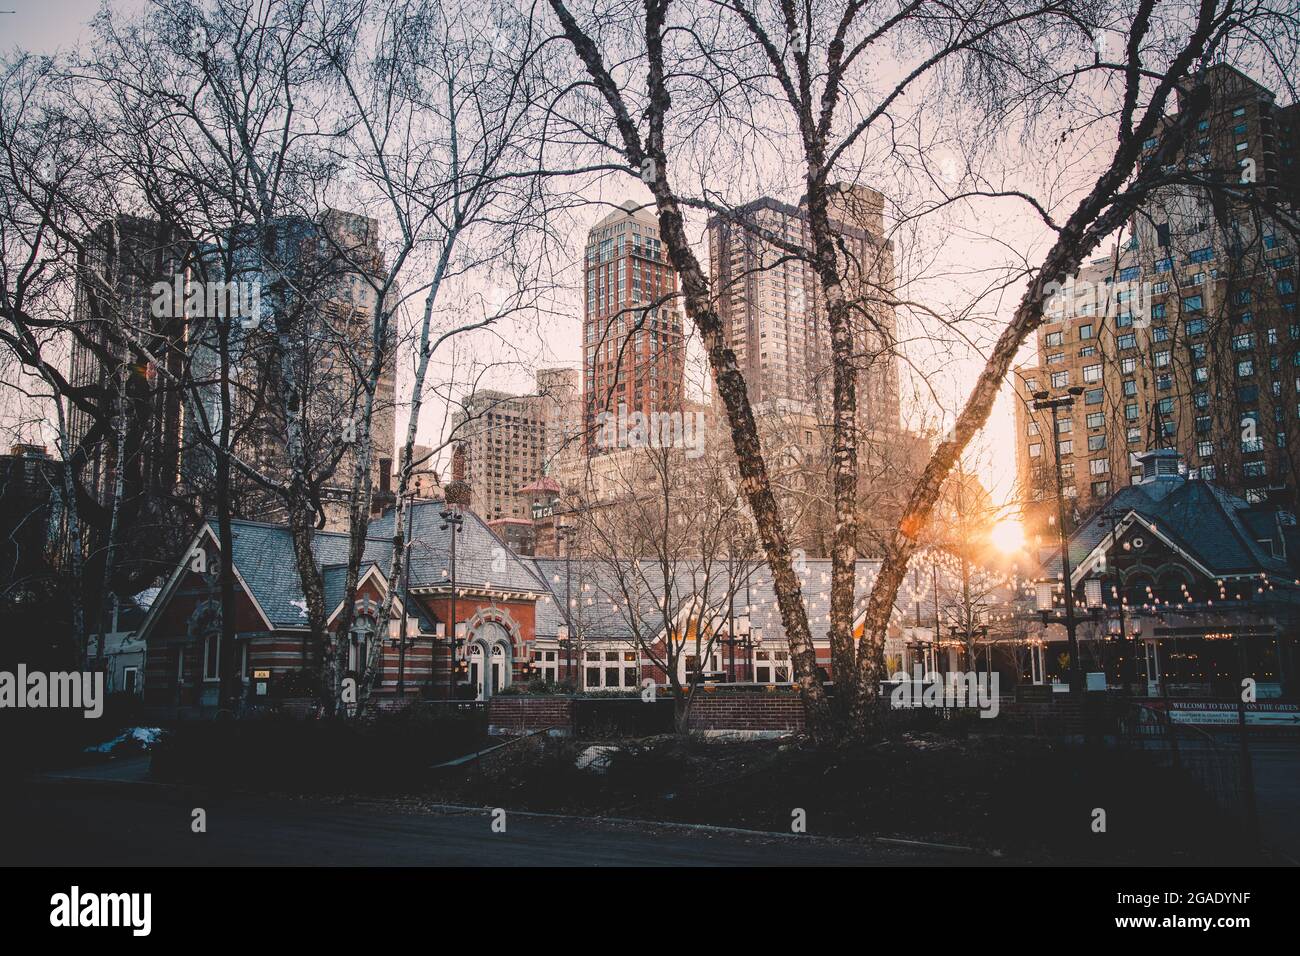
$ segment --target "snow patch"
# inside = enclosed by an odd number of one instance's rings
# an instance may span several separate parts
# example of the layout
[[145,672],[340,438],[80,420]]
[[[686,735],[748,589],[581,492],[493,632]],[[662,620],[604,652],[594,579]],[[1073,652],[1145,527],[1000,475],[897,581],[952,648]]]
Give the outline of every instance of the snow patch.
[[163,737],[164,732],[161,728],[151,727],[133,727],[111,740],[97,745],[92,745],[85,748],[84,753],[115,753],[120,750],[126,752],[150,750]]

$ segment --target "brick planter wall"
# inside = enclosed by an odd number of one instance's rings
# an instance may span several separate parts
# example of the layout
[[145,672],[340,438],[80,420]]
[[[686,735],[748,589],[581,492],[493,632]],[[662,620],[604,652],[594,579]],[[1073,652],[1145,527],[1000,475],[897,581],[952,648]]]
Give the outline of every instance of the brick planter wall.
[[488,703],[489,733],[517,733],[554,728],[571,735],[574,723],[574,700],[570,698],[541,696],[531,697],[519,696],[493,697]]
[[698,691],[690,709],[690,728],[696,731],[738,731],[787,732],[802,731],[805,726],[805,713],[802,701],[797,696],[776,693],[718,694]]

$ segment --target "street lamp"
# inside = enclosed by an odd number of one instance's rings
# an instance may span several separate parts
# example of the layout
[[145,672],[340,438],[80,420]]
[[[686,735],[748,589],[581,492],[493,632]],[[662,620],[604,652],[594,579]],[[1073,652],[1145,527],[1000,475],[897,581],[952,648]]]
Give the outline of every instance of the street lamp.
[[[440,530],[452,530],[450,545],[450,582],[451,586],[450,605],[450,620],[447,630],[449,653],[447,700],[455,699],[455,654],[457,635],[457,585],[456,581],[457,541],[464,519],[457,506],[450,505],[439,514],[443,522],[440,526]],[[431,684],[432,682],[432,659],[431,661]],[[485,667],[491,662],[484,661]]]
[[[1109,521],[1111,529],[1111,549],[1115,554],[1111,569],[1114,573],[1114,584],[1119,626],[1119,639],[1121,648],[1127,639],[1122,577],[1119,566],[1120,550],[1118,546],[1118,523],[1129,516],[1129,510],[1111,508],[1100,513],[1100,519]],[[1137,660],[1138,634],[1134,633],[1130,656],[1131,682],[1125,682],[1121,672],[1121,683],[1130,688],[1137,683]]]
[[566,669],[570,679],[575,681],[575,690],[581,690],[574,670],[573,649],[574,632],[571,616],[571,560],[572,540],[576,532],[575,525],[557,523],[556,530],[557,539],[563,540],[565,545],[565,572],[566,578],[564,612],[565,628],[565,649]]
[[407,620],[410,613],[409,592],[412,525],[414,490],[406,494],[407,502],[406,509],[407,525],[404,539],[403,556],[403,582],[402,615],[399,628],[399,647],[398,692],[399,700],[404,700],[407,633]]
[[1037,411],[1050,410],[1052,419],[1051,433],[1054,455],[1055,479],[1058,507],[1058,535],[1061,551],[1066,612],[1064,622],[1066,627],[1070,659],[1069,682],[1072,694],[1082,694],[1082,684],[1076,627],[1079,622],[1075,614],[1068,546],[1068,538],[1065,526],[1066,513],[1058,427],[1059,409],[1072,408],[1075,398],[1083,393],[1084,389],[1080,385],[1068,388],[1068,394],[1054,398],[1046,391],[1034,392],[1032,408]]

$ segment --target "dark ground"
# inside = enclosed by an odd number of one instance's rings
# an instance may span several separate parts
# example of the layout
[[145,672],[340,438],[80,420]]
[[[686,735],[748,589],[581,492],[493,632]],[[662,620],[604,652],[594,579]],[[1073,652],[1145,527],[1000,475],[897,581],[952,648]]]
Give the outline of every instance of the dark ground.
[[[967,846],[1017,859],[1040,862],[1198,865],[1257,862],[1231,821],[1190,781],[1177,772],[1155,768],[1143,755],[1083,748],[1018,737],[976,737],[958,740],[934,734],[918,734],[853,752],[817,752],[790,742],[715,742],[664,737],[623,746],[603,776],[575,769],[574,758],[589,744],[539,738],[508,749],[468,774],[460,772],[433,783],[433,799],[456,803],[678,821],[788,832],[795,808],[806,810],[809,833],[862,838],[896,837]],[[1106,811],[1106,832],[1093,832],[1093,812]]]
[[[593,743],[533,736],[463,766],[422,773],[413,787],[409,766],[382,787],[374,777],[354,792],[283,786],[294,774],[286,765],[271,784],[248,779],[217,787],[211,779],[150,784],[149,756],[128,756],[31,776],[0,793],[0,858],[4,863],[125,864],[638,864],[827,864],[996,863],[1200,865],[1295,863],[1300,835],[1300,741],[1261,741],[1253,748],[1266,855],[1252,854],[1235,825],[1186,776],[1152,766],[1142,755],[1017,738],[917,734],[853,752],[817,752],[795,740],[738,742],[664,737],[607,742],[616,749],[604,773],[576,769],[575,759]],[[771,832],[767,837],[650,825],[653,820]],[[880,837],[967,847],[968,853],[876,842]],[[507,834],[492,833],[490,814],[473,807],[506,809]],[[208,833],[190,833],[190,810],[208,810]],[[804,811],[806,836],[788,836],[794,810]],[[1106,811],[1106,832],[1092,831],[1093,810]],[[524,811],[558,814],[565,819],[530,818]]]
[[[664,866],[705,865],[794,866],[962,864],[982,861],[968,855],[794,837],[778,838],[677,828],[616,825],[583,818],[541,818],[507,812],[505,833],[494,833],[488,811],[436,813],[400,810],[395,807],[242,794],[196,797],[179,788],[139,784],[31,781],[8,793],[0,826],[5,865],[40,866],[218,866],[222,865],[467,866]],[[199,805],[207,811],[207,833],[191,833],[192,810]]]

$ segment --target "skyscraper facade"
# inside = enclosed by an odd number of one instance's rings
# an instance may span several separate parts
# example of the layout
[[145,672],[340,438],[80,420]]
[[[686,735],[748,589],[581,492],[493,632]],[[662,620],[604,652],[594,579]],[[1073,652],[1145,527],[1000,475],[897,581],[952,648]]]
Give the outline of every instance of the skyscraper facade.
[[[1212,101],[1175,157],[1166,157],[1166,169],[1234,185],[1240,198],[1194,185],[1168,186],[1153,192],[1110,253],[1091,260],[1050,303],[1036,337],[1037,362],[1016,369],[1017,468],[1029,525],[1041,535],[1056,509],[1055,460],[1059,452],[1068,513],[1082,519],[1118,486],[1141,479],[1136,454],[1155,448],[1178,449],[1190,473],[1253,499],[1278,498],[1293,504],[1300,458],[1300,320],[1296,316],[1296,250],[1272,212],[1295,207],[1297,105],[1279,108],[1272,92],[1229,66],[1215,66],[1207,72]],[[1057,396],[1081,387],[1072,409],[1060,411],[1054,436],[1049,413],[1031,409],[1035,394]],[[1144,143],[1144,162],[1155,162],[1162,133]]]
[[600,413],[618,414],[622,405],[626,414],[679,411],[683,395],[684,351],[682,311],[676,299],[678,277],[665,257],[654,212],[629,200],[591,227],[584,254],[583,395],[584,422],[589,450],[601,451],[595,439]]
[[[764,197],[738,209],[733,216],[712,218],[708,226],[711,278],[724,333],[745,378],[751,403],[758,409],[780,410],[783,415],[802,413],[810,424],[831,422],[831,333],[818,278],[812,266],[780,245],[780,239],[807,249],[813,242],[805,208]],[[842,243],[844,284],[853,308],[854,361],[857,367],[860,422],[868,435],[894,433],[899,429],[900,405],[896,354],[896,321],[891,301],[894,268],[892,244],[883,236],[883,195],[864,186],[833,186],[831,204],[832,225]]]

